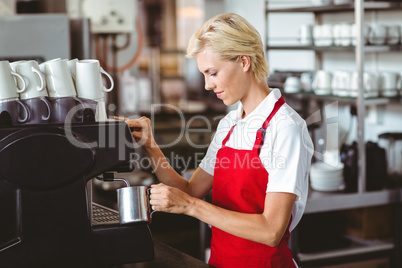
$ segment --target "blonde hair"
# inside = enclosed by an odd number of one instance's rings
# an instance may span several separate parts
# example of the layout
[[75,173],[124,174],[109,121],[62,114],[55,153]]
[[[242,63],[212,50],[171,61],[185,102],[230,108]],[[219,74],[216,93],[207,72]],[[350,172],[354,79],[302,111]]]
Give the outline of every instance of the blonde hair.
[[226,13],[215,16],[204,23],[198,31],[196,31],[190,39],[186,57],[192,58],[196,58],[198,54],[208,47],[218,54],[222,60],[228,60],[235,61],[239,59],[239,56],[249,56],[251,60],[251,69],[258,83],[263,82],[265,78],[267,78],[269,74],[267,61],[265,57],[264,50],[260,35],[256,29],[246,20],[238,14],[230,13]]

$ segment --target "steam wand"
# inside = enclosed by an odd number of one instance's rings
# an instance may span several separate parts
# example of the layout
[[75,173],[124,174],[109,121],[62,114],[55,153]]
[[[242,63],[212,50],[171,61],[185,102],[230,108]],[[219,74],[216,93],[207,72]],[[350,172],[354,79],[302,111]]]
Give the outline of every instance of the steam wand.
[[104,173],[102,178],[97,176],[96,179],[106,182],[120,181],[124,182],[127,186],[127,187],[131,187],[130,186],[129,182],[126,179],[122,178],[116,178],[114,177],[114,173]]

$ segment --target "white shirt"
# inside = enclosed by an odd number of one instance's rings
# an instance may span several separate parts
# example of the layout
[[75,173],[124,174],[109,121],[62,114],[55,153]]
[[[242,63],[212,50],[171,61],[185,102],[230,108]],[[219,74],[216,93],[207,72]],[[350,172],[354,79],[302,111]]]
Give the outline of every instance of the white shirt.
[[[272,118],[266,131],[265,139],[260,154],[260,158],[263,165],[269,174],[269,180],[265,192],[283,192],[292,193],[297,196],[292,212],[292,220],[289,231],[293,230],[300,220],[303,214],[307,200],[308,190],[308,177],[313,151],[313,144],[309,135],[305,121],[288,105],[285,103]],[[222,146],[222,142],[228,133],[231,127],[236,124],[226,146],[236,149],[251,150],[254,144],[257,130],[261,127],[273,109],[276,102],[281,96],[279,89],[273,89],[271,93],[248,115],[242,119],[243,109],[241,103],[237,110],[229,112],[219,123],[217,130],[212,142],[209,147],[206,155],[200,163],[200,167],[209,174],[213,175],[215,166],[217,152]]]

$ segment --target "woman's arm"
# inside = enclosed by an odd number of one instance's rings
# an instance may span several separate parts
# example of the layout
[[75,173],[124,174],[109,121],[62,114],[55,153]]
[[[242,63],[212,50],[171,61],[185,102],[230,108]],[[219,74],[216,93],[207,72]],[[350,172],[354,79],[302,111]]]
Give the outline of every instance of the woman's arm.
[[152,134],[151,123],[150,118],[142,117],[138,119],[129,119],[116,117],[115,119],[124,121],[135,130],[131,133],[136,141],[142,148],[149,160],[152,168],[159,181],[167,185],[177,188],[193,197],[200,198],[204,198],[212,188],[212,176],[199,168],[195,171],[190,181],[188,181],[178,174],[169,163],[165,156],[157,144]]
[[231,234],[239,237],[270,246],[277,246],[281,240],[288,226],[291,216],[293,205],[297,196],[291,193],[272,192],[266,193],[264,213],[260,214],[251,214],[236,212],[221,208],[199,199],[196,199],[182,192],[178,189],[161,184],[156,185],[152,185],[151,196],[151,205],[154,210],[189,215]]

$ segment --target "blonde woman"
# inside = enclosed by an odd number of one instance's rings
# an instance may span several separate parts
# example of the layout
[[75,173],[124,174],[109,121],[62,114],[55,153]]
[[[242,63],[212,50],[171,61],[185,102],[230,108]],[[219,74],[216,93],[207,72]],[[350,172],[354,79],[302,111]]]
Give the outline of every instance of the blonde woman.
[[[153,138],[149,119],[144,117],[136,120],[120,119],[126,121],[130,127],[141,127],[141,130],[132,133],[150,159],[160,184],[152,185],[150,200],[153,210],[185,214],[196,218],[212,226],[212,233],[210,265],[219,267],[295,267],[296,265],[287,246],[290,233],[300,220],[306,204],[311,153],[313,146],[304,120],[289,106],[285,103],[278,89],[270,89],[264,80],[268,77],[268,68],[260,36],[254,27],[238,14],[221,14],[210,19],[191,37],[186,55],[197,60],[198,68],[205,78],[205,90],[212,90],[227,106],[239,102],[239,107],[220,121],[215,135],[205,157],[189,181],[178,175],[169,164]],[[201,200],[212,190],[212,204]]]

